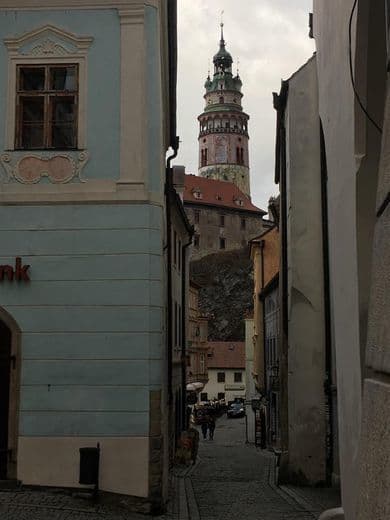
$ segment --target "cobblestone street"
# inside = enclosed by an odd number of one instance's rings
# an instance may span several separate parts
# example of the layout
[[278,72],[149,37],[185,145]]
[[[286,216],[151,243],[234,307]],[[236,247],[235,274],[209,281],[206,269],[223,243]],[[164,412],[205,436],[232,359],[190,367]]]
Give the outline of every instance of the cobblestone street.
[[[245,420],[222,418],[217,421],[214,441],[200,440],[198,463],[194,467],[178,470],[168,514],[158,520],[311,520],[318,517],[322,510],[340,505],[337,491],[320,488],[276,487],[275,482],[275,457],[269,452],[256,449],[253,444],[245,444]],[[0,491],[0,520],[142,520],[150,517],[128,513],[124,510],[96,504],[88,500],[60,493],[52,493],[22,490],[24,491]]]
[[315,518],[325,509],[339,505],[338,493],[333,490],[321,489],[285,488],[281,489],[275,485],[274,465],[274,456],[269,452],[256,449],[252,444],[245,444],[245,419],[228,420],[224,417],[218,420],[214,441],[200,440],[199,462],[188,474],[181,492],[186,492],[188,514],[183,506],[173,518],[185,519],[216,520],[307,520]]

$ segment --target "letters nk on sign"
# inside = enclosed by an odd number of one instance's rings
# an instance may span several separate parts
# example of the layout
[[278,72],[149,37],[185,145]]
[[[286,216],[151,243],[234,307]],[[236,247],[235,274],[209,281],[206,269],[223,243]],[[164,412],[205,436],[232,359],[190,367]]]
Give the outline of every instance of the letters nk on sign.
[[0,265],[0,281],[6,279],[10,281],[16,280],[17,281],[30,281],[29,271],[30,265],[23,265],[21,257],[16,257],[15,262],[15,267],[8,265]]

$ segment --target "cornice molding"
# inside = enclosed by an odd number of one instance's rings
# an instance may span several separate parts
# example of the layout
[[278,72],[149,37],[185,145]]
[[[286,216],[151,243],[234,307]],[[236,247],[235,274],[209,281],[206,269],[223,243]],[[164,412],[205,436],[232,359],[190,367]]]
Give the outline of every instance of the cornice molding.
[[71,0],[53,0],[41,1],[37,7],[37,0],[0,0],[0,10],[37,10],[60,9],[115,9],[122,10],[131,9],[135,7],[142,9],[146,6],[150,6],[158,9],[162,0],[145,0],[144,2],[140,2],[140,0]]
[[125,25],[144,24],[145,12],[145,6],[141,4],[135,5],[131,7],[123,8],[118,9],[118,13],[120,17],[120,24]]

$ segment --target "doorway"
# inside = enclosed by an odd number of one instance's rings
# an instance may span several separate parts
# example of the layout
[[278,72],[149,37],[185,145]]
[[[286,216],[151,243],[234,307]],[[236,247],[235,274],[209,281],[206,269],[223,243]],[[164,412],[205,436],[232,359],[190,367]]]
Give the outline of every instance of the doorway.
[[[17,434],[17,422],[19,394],[19,370],[20,358],[18,354],[19,331],[16,325],[10,317],[6,314],[5,319],[0,319],[0,480],[16,479],[16,456]],[[3,316],[5,312],[0,312]]]
[[8,449],[9,433],[8,435],[9,427],[10,396],[11,362],[11,330],[0,320],[0,480],[4,480],[7,479],[8,473],[8,466],[9,454]]

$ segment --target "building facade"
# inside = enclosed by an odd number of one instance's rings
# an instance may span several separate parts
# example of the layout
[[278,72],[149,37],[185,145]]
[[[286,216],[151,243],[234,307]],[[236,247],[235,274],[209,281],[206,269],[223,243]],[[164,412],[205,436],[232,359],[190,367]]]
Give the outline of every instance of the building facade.
[[245,356],[245,342],[208,342],[209,347],[207,360],[208,372],[208,382],[200,395],[201,401],[218,400],[225,400],[226,404],[238,398],[245,398],[246,393]]
[[[389,264],[388,235],[390,213],[389,208],[388,142],[389,136],[389,5],[388,1],[350,0],[331,7],[326,1],[314,0],[313,29],[317,51],[317,67],[319,91],[319,116],[321,120],[326,162],[327,184],[327,219],[329,230],[330,297],[333,347],[335,352],[338,402],[340,460],[343,513],[346,519],[386,519],[390,514],[389,486],[390,464],[390,436],[387,413],[389,403],[390,373],[388,359],[390,341],[388,324],[390,268]],[[334,104],[335,94],[339,102]]]
[[279,371],[280,367],[279,340],[280,342],[280,321],[279,316],[280,312],[279,301],[279,274],[278,272],[264,288],[260,295],[264,310],[264,388],[266,400],[266,444],[276,450],[280,451],[281,445],[281,425],[280,420],[281,416],[280,381]]
[[203,113],[198,117],[199,123],[199,175],[206,178],[232,182],[245,194],[250,198],[250,181],[248,140],[249,142],[248,125],[249,116],[242,110],[242,83],[237,70],[237,75],[233,75],[232,68],[233,60],[226,48],[223,32],[223,24],[221,24],[221,33],[220,46],[217,54],[213,57],[214,71],[213,77],[208,76],[205,85],[205,93],[204,97],[206,105]]
[[[208,381],[207,361],[208,345],[208,318],[201,315],[199,308],[199,287],[195,282],[191,281],[189,291],[189,313],[188,317],[189,321],[188,330],[187,355],[187,384],[201,383],[204,387]],[[197,388],[202,388],[199,384]]]
[[199,177],[194,175],[185,175],[184,205],[189,221],[194,227],[194,245],[192,253],[192,260],[196,260],[213,253],[238,249],[246,247],[250,239],[269,224],[263,217],[266,212],[256,207],[245,194],[240,191],[233,183]]
[[263,290],[271,281],[279,271],[279,259],[280,255],[279,244],[279,229],[274,223],[271,228],[250,240],[250,255],[253,262],[254,283],[253,290],[254,320],[253,335],[253,343],[254,347],[253,358],[253,366],[252,375],[256,389],[261,395],[265,395],[266,384],[265,379],[265,368],[264,364],[265,356],[265,338],[264,305],[261,296]]
[[[317,258],[317,264],[324,274],[326,364],[332,362],[325,378],[325,392],[332,407],[336,401],[338,420],[332,435],[338,439],[342,501],[341,507],[324,513],[320,519],[372,520],[388,518],[390,514],[389,487],[390,434],[388,417],[390,380],[388,358],[390,339],[388,326],[390,265],[388,232],[390,212],[388,153],[389,143],[389,5],[388,1],[352,0],[331,4],[323,0],[315,0],[312,28],[317,54],[301,71],[303,81],[285,82],[279,97],[275,99],[278,112],[277,180],[286,185],[286,177],[291,165],[310,165],[308,176],[322,185],[310,192],[310,198],[317,197],[316,219],[309,221],[314,231],[321,219],[323,259]],[[281,228],[289,230],[296,208],[287,198],[288,190],[281,194]],[[290,156],[291,144],[286,142],[292,131],[301,127],[308,134],[297,156]],[[288,299],[281,300],[281,327],[285,342],[289,314]],[[280,271],[280,285],[287,287],[294,266],[288,266],[286,255],[283,263],[289,267]],[[296,187],[304,195],[308,178],[302,168],[302,184]],[[287,106],[294,99],[295,114]],[[300,297],[305,297],[312,303],[305,288]],[[282,252],[287,241],[282,232]],[[337,389],[337,401],[329,398]],[[306,122],[307,128],[301,123],[310,116],[311,120]],[[313,279],[311,290],[319,284]],[[308,261],[301,258],[302,267]],[[315,135],[317,144],[311,142]]]
[[79,488],[79,448],[100,446],[100,490],[132,497],[141,507],[159,509],[167,496],[169,435],[167,407],[171,407],[168,355],[172,348],[166,333],[171,285],[168,280],[165,180],[165,153],[170,146],[177,150],[175,131],[175,2],[87,1],[46,0],[37,4],[30,0],[0,1],[0,103],[2,116],[0,127],[1,168],[0,199],[2,253],[0,310],[2,361],[0,479],[16,479],[27,485]]

